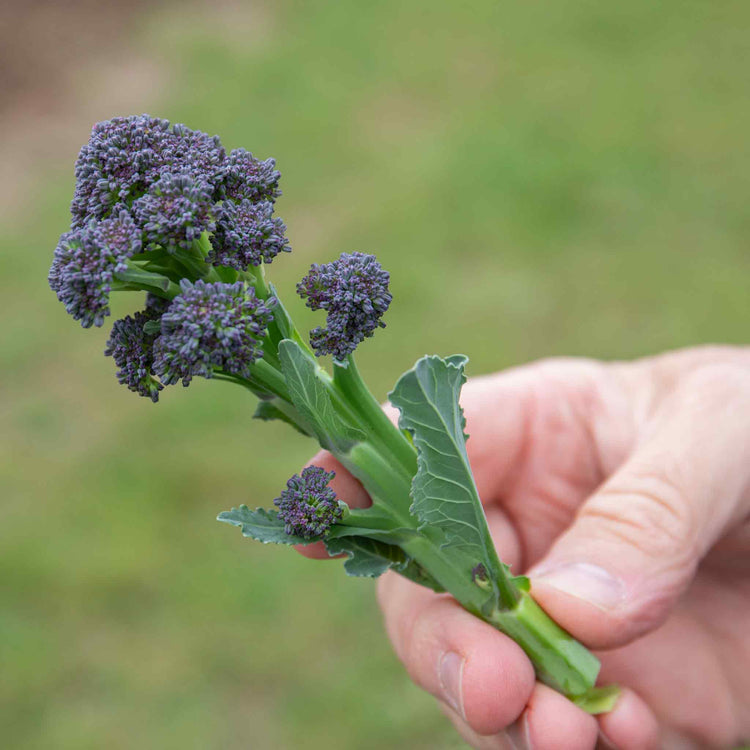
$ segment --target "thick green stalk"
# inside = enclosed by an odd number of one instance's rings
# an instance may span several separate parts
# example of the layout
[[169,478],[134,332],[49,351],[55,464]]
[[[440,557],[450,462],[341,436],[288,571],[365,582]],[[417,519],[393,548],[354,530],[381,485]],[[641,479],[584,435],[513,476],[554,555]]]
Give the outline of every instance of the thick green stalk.
[[353,355],[349,355],[346,363],[334,362],[334,386],[345,398],[351,410],[357,414],[372,440],[377,446],[394,460],[395,466],[410,479],[417,473],[417,455],[413,446],[401,431],[389,419],[363,380],[356,365]]

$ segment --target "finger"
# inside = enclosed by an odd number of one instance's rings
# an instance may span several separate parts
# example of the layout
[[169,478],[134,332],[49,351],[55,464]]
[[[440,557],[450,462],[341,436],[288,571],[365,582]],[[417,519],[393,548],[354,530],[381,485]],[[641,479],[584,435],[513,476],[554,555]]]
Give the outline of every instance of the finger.
[[524,708],[534,686],[534,672],[530,662],[519,646],[510,639],[463,609],[450,597],[437,595],[393,574],[385,574],[379,587],[380,600],[385,616],[386,628],[397,653],[415,683],[452,707],[473,730],[483,735],[496,734],[515,720]]
[[651,710],[641,698],[630,690],[624,688],[613,710],[598,717],[600,732],[603,738],[608,745],[619,750],[656,750],[659,746],[659,728],[656,718]]
[[[563,696],[545,685],[537,683],[521,716],[511,725],[499,733],[487,736],[478,733],[458,714],[448,706],[443,709],[459,733],[471,746],[480,750],[527,750],[592,750],[596,746],[599,729],[596,719],[577,707]],[[644,745],[642,750],[648,750],[650,746]]]
[[531,696],[528,706],[520,720],[521,736],[526,740],[526,746],[538,750],[593,750],[597,742],[598,726],[595,718],[576,706],[561,694],[538,682]]
[[675,390],[634,454],[596,493],[583,504],[572,526],[552,547],[547,557],[531,572],[534,595],[553,618],[591,647],[621,646],[662,623],[692,579],[698,563],[717,539],[749,512],[750,508],[750,382],[748,370],[723,365],[701,368]]
[[[335,473],[335,477],[331,480],[330,485],[338,497],[350,507],[355,508],[364,508],[371,505],[371,500],[359,481],[348,472],[339,461],[326,451],[321,451],[311,459],[308,465],[314,465]],[[328,554],[323,543],[319,542],[311,545],[298,545],[294,548],[303,556],[313,559],[333,559]]]

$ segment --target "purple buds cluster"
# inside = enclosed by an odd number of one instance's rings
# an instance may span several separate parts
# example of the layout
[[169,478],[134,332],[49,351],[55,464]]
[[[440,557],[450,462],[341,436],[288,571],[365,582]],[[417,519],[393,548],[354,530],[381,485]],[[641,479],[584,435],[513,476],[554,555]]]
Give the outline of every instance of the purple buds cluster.
[[374,255],[357,252],[343,254],[335,261],[325,264],[313,264],[309,272],[296,287],[298,293],[312,310],[323,310],[327,312],[326,326],[313,329],[310,334],[311,344],[317,355],[332,354],[336,360],[344,361],[366,337],[370,337],[377,328],[386,326],[381,319],[393,299],[388,289],[390,277],[378,262]]
[[156,297],[149,296],[146,310],[116,321],[113,325],[105,352],[105,356],[112,356],[117,368],[117,379],[130,390],[157,402],[163,386],[154,376],[154,360],[153,345],[159,333],[159,329],[149,330],[148,324],[157,322],[167,306],[166,302]]
[[187,249],[206,231],[213,231],[214,225],[212,214],[213,204],[210,188],[201,182],[186,174],[175,175],[167,173],[152,185],[146,194],[136,200],[133,205],[133,211],[143,230],[145,240],[151,245],[160,245],[170,252],[176,247]]
[[281,219],[273,216],[273,204],[268,201],[253,203],[246,198],[237,203],[226,201],[218,208],[215,232],[212,238],[212,249],[207,259],[215,265],[228,266],[240,271],[245,270],[250,266],[258,266],[261,262],[270,263],[281,252],[290,252],[289,243],[285,236],[285,226]]
[[56,249],[48,278],[50,286],[71,316],[81,321],[82,327],[101,326],[105,316],[109,315],[109,298],[115,274],[125,270],[127,260],[141,250],[141,233],[127,210],[122,209],[109,218],[70,230],[62,235]]
[[252,363],[263,356],[262,342],[272,318],[273,298],[263,301],[256,296],[254,289],[239,281],[233,284],[219,282],[211,283],[198,280],[194,284],[184,279],[181,283],[182,292],[173,299],[166,312],[161,316],[160,335],[155,341],[153,369],[165,385],[181,381],[188,386],[193,376],[212,377],[215,368],[223,369],[227,373],[248,378]]
[[81,149],[76,165],[76,187],[71,208],[74,226],[81,226],[90,220],[103,218],[117,202],[130,203],[145,192],[166,173],[188,175],[197,183],[201,183],[213,191],[221,185],[227,165],[227,155],[219,139],[177,124],[173,126],[166,120],[143,116],[119,117],[98,123],[93,128],[89,142]]
[[258,160],[249,152],[241,147],[232,151],[229,155],[223,181],[225,194],[227,198],[238,201],[245,199],[255,202],[268,201],[272,203],[281,195],[278,185],[281,174],[275,167],[275,159]]
[[325,535],[333,524],[343,518],[343,506],[337,499],[335,492],[328,486],[336,474],[317,466],[309,466],[302,470],[301,474],[296,474],[287,481],[287,487],[274,502],[278,509],[278,516],[285,524],[285,533],[308,539]]

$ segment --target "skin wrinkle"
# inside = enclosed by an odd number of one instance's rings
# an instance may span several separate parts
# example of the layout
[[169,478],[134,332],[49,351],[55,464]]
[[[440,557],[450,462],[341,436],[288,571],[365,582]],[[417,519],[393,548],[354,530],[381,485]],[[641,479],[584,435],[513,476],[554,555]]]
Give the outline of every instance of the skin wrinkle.
[[[661,573],[678,570],[690,563],[691,569],[699,562],[691,550],[678,549],[679,539],[676,535],[669,537],[667,546],[663,542],[664,537],[659,533],[655,533],[651,518],[619,515],[617,511],[589,504],[584,506],[578,520],[592,520],[599,538],[607,536],[617,539],[654,561]],[[596,521],[606,521],[606,527]],[[604,535],[600,533],[603,528],[607,528]]]

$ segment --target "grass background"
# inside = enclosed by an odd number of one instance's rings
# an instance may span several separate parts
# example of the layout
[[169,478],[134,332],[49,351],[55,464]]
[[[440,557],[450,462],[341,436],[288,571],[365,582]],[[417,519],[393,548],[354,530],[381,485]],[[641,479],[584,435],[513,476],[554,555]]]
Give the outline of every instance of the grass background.
[[[387,328],[361,348],[360,367],[380,398],[421,354],[467,352],[475,374],[559,353],[621,359],[709,341],[748,342],[748,194],[750,110],[745,71],[748,3],[646,2],[603,4],[592,0],[516,3],[352,2],[238,4],[220,25],[207,6],[194,13],[172,4],[142,13],[130,44],[169,71],[169,85],[126,111],[98,111],[98,119],[145,110],[221,136],[227,148],[242,146],[278,160],[284,193],[278,204],[295,252],[274,262],[270,274],[301,324],[313,322],[291,291],[312,261],[328,261],[347,249],[374,251],[392,275],[394,297]],[[315,564],[282,549],[257,547],[213,519],[217,512],[242,502],[268,505],[313,447],[281,426],[251,423],[252,398],[226,384],[205,382],[168,390],[157,407],[116,384],[112,362],[101,356],[107,333],[81,329],[67,317],[45,283],[56,238],[67,226],[75,148],[41,168],[28,208],[3,221],[0,429],[0,720],[4,747],[30,748],[448,748],[460,746],[431,700],[410,684],[387,646],[369,582],[347,580],[338,564]],[[113,313],[123,315],[138,303],[120,298]]]

